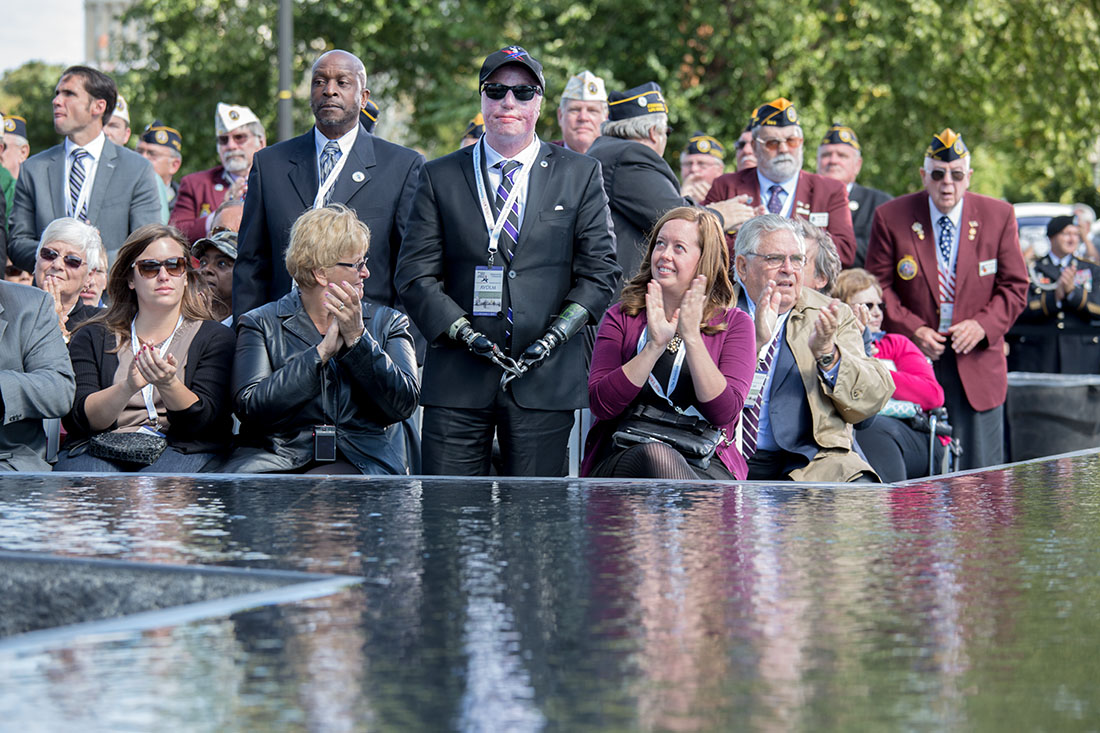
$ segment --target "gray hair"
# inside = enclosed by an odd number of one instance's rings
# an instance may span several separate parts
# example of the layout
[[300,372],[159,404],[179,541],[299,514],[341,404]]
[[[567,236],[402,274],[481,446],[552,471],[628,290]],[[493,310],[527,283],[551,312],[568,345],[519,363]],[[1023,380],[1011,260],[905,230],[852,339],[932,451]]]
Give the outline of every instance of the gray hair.
[[4,138],[10,138],[12,142],[6,143],[18,147],[25,146],[29,146],[29,141],[25,137],[12,133],[3,133]]
[[793,234],[799,246],[801,253],[805,254],[805,240],[799,227],[795,221],[775,214],[764,214],[750,219],[741,226],[736,237],[734,254],[744,256],[755,254],[764,235],[780,231],[787,231]]
[[263,139],[266,143],[266,134],[265,129],[262,123],[258,121],[250,122],[243,126],[256,136]]
[[828,295],[833,290],[837,277],[843,268],[834,241],[828,232],[806,220],[796,218],[795,222],[805,239],[814,241],[817,245],[817,251],[813,264],[815,274],[825,279],[826,283],[820,290]]
[[650,130],[655,127],[660,127],[661,133],[668,133],[668,114],[663,112],[658,112],[628,118],[621,120],[606,120],[601,125],[601,135],[623,139],[632,140],[645,139],[649,137]]
[[[766,127],[762,125],[758,125],[752,129],[752,136],[754,140],[760,139],[759,138],[757,133]],[[799,136],[805,137],[804,132],[800,124],[792,126],[798,131]]]
[[64,217],[53,220],[44,230],[36,250],[36,260],[43,246],[52,242],[64,242],[72,246],[81,252],[90,270],[99,268],[101,264],[101,254],[104,250],[101,238],[97,229],[74,218],[68,217]]

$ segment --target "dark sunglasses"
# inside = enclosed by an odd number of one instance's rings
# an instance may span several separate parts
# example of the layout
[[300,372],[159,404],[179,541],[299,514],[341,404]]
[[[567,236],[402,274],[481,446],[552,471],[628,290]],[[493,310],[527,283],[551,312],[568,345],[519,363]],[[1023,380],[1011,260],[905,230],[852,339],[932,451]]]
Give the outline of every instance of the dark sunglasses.
[[[74,270],[80,268],[84,262],[83,258],[70,254],[62,258],[63,263],[69,268]],[[50,262],[54,261],[61,256],[59,252],[47,247],[42,247],[39,252],[39,256],[44,260]]]
[[217,138],[218,145],[223,146],[227,145],[231,139],[239,145],[243,145],[248,142],[252,135],[251,133],[246,132],[242,133],[235,133],[231,135],[218,135]]
[[135,261],[131,267],[136,269],[144,278],[150,279],[156,277],[159,273],[162,266],[170,276],[177,277],[184,274],[186,267],[186,258],[180,257],[172,257],[164,260],[148,259],[139,260]]
[[[933,181],[942,181],[945,177],[948,171],[941,169],[933,169],[929,174]],[[952,180],[956,182],[962,182],[966,176],[966,171],[957,169],[950,170]]]
[[481,90],[490,100],[500,100],[504,99],[508,92],[512,92],[516,100],[521,101],[530,101],[537,95],[542,95],[542,90],[540,86],[527,84],[511,86],[497,83],[486,83],[481,86]]

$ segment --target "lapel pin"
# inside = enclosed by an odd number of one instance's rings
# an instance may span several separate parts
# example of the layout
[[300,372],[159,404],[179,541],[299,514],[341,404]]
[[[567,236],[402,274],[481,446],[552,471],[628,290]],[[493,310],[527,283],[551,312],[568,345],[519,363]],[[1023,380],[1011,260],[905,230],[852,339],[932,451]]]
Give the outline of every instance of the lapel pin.
[[919,240],[924,241],[924,235],[923,228],[920,222],[914,222],[912,226],[912,230],[917,236]]
[[548,168],[548,163],[544,160],[540,162],[540,167],[546,168],[547,166]]
[[970,228],[968,232],[968,239],[971,241],[975,240],[978,225],[978,221],[973,221],[973,220],[969,222]]
[[365,175],[360,171],[355,171],[352,175],[352,180],[357,183],[364,181]]

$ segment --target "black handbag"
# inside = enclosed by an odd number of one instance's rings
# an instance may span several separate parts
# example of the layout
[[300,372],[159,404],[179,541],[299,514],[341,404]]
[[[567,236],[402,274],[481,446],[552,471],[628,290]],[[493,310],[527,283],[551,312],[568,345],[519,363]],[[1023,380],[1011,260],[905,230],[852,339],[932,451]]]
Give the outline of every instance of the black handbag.
[[621,420],[612,438],[613,445],[622,448],[649,442],[661,442],[669,445],[681,453],[690,465],[703,469],[707,468],[718,447],[725,439],[724,431],[712,426],[703,419],[690,415],[681,414],[648,405],[635,405]]
[[97,434],[90,439],[89,453],[94,456],[106,460],[145,466],[150,465],[158,459],[167,447],[167,443],[164,437],[141,432],[123,432],[116,431]]

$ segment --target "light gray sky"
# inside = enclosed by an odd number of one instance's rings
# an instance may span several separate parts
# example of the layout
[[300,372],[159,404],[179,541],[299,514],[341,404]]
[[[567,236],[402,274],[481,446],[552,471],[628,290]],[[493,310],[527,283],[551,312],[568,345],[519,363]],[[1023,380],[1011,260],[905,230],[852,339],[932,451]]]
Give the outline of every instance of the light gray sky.
[[5,0],[4,20],[0,27],[0,73],[17,67],[30,60],[39,60],[60,64],[72,64],[84,61],[83,20],[84,13],[82,0]]

